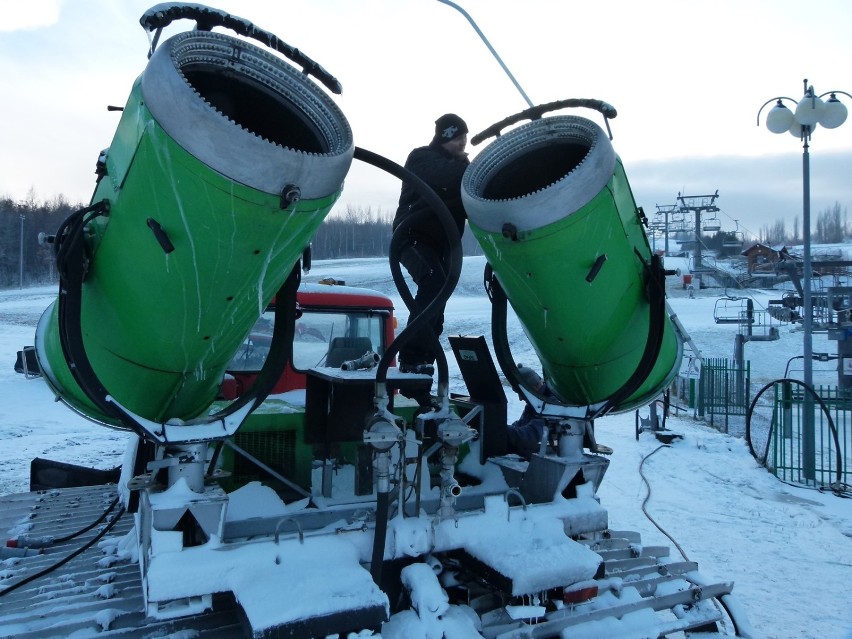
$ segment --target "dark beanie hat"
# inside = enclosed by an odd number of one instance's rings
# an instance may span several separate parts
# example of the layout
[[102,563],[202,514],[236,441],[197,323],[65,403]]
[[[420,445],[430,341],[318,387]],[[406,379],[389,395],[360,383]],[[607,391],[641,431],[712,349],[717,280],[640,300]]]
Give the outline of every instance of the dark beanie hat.
[[464,120],[457,115],[451,113],[440,116],[436,121],[434,141],[441,142],[448,142],[464,134],[468,133],[468,128]]
[[518,369],[523,383],[531,390],[539,392],[544,382],[541,377],[531,368],[527,367],[522,364],[518,364]]

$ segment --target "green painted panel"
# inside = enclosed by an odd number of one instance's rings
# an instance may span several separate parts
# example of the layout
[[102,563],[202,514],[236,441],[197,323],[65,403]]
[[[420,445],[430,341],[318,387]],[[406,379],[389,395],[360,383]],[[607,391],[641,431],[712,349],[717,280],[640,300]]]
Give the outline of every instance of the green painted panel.
[[[625,383],[639,363],[648,337],[649,321],[646,263],[650,261],[651,253],[623,167],[619,159],[612,177],[605,187],[582,208],[543,227],[519,232],[516,240],[494,232],[488,232],[471,223],[472,228],[541,362],[549,385],[562,400],[575,405],[589,405],[605,400]],[[682,347],[671,322],[667,320],[661,353],[652,373],[636,393],[618,408],[626,410],[651,400],[662,391],[676,372]],[[596,276],[591,277],[593,267],[600,256],[606,257]]]
[[[143,417],[157,421],[194,418],[206,410],[215,398],[225,367],[263,309],[281,285],[340,194],[339,190],[323,198],[302,200],[282,211],[279,195],[261,192],[240,184],[216,172],[181,148],[140,104],[138,83],[124,114],[108,154],[107,166],[122,177],[101,179],[92,201],[109,200],[110,213],[90,224],[86,241],[91,260],[82,298],[84,342],[95,371],[119,403]],[[65,363],[57,335],[56,309],[43,341],[52,374],[51,384],[75,408],[104,421],[75,383]],[[149,226],[149,220],[157,221],[175,249],[166,253]]]

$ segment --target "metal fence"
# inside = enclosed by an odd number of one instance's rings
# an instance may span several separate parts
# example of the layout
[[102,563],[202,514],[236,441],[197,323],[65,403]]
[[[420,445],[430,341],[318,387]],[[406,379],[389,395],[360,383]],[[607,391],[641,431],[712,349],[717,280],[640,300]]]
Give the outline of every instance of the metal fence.
[[[852,483],[852,394],[849,390],[828,386],[820,386],[815,389],[817,397],[805,391],[803,385],[785,380],[779,380],[773,384],[769,402],[763,402],[764,419],[755,419],[754,414],[761,414],[760,408],[754,410],[748,434],[749,443],[757,459],[778,477],[786,481],[815,487]],[[767,420],[765,413],[767,407],[771,407],[771,416]]]
[[727,433],[731,432],[731,423],[743,424],[750,401],[750,361],[745,361],[740,365],[736,361],[717,358],[707,358],[702,363],[699,383],[697,409],[698,417],[707,420],[715,427],[721,428]]
[[852,485],[852,389],[840,389],[835,386],[817,386],[811,394],[800,381],[786,379],[776,381],[753,394],[750,388],[750,362],[746,361],[740,366],[735,360],[705,359],[702,364],[697,391],[696,416],[726,433],[746,437],[754,456],[780,479],[804,485],[821,487],[836,484]]

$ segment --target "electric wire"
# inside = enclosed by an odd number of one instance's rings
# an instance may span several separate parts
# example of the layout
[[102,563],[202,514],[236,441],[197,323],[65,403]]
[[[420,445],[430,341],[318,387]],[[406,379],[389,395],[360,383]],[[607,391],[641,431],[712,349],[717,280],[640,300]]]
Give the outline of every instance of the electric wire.
[[845,498],[849,499],[852,498],[852,485],[842,482],[836,482],[826,486],[820,487],[816,490],[820,492],[829,492],[840,498]]
[[120,496],[116,496],[104,511],[96,520],[79,530],[70,534],[60,537],[48,537],[49,541],[49,545],[53,545],[70,541],[83,534],[89,531],[104,521],[108,515],[112,512],[119,501]]
[[111,513],[119,502],[120,496],[116,496],[105,511],[92,523],[76,532],[63,537],[55,538],[53,541],[54,544],[67,542],[87,532],[105,520],[107,516]]
[[644,473],[643,468],[646,461],[653,455],[663,448],[672,448],[667,444],[662,444],[643,458],[639,466],[639,473],[645,485],[647,493],[642,503],[641,508],[643,512],[650,522],[666,537],[671,541],[681,554],[685,561],[691,561],[688,557],[683,549],[671,534],[670,534],[658,523],[648,511],[646,506],[651,497],[652,491],[650,483]]
[[837,429],[828,407],[822,398],[813,387],[797,379],[785,377],[770,382],[762,387],[753,398],[746,413],[746,426],[745,437],[751,454],[764,468],[768,449],[773,435],[774,426],[770,428],[766,443],[766,448],[762,459],[755,450],[751,435],[751,422],[755,408],[761,396],[776,385],[781,384],[797,385],[801,388],[803,393],[809,394],[813,400],[817,402],[822,412],[825,416],[829,431],[833,439],[835,454],[836,479],[834,484],[840,484],[842,480],[842,474],[844,466],[843,455]]
[[[671,448],[672,446],[668,444],[662,444],[643,457],[639,466],[639,473],[645,485],[647,493],[642,503],[641,507],[643,512],[647,518],[664,536],[668,538],[677,549],[685,561],[691,561],[684,550],[671,534],[666,531],[652,516],[646,508],[647,504],[651,497],[652,491],[650,483],[643,471],[644,464],[649,458],[663,448]],[[723,597],[715,597],[712,601],[721,606],[724,610],[731,622],[737,636],[746,636],[741,634],[734,615],[725,601]]]
[[830,484],[822,486],[811,486],[797,483],[775,476],[778,482],[793,488],[814,491],[826,494],[832,494],[840,498],[852,498],[852,485],[841,482],[833,482]]
[[52,565],[9,586],[0,592],[0,597],[10,593],[54,571],[72,560],[90,548],[104,537],[118,522],[125,512],[124,505],[119,510],[116,515],[101,531],[85,544],[62,559]]

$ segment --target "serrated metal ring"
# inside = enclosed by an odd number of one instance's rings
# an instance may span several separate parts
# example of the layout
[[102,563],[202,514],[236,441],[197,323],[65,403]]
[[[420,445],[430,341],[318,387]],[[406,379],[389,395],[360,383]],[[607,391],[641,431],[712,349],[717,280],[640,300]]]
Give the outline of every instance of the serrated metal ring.
[[339,189],[352,161],[354,150],[351,128],[341,110],[320,87],[281,58],[248,42],[218,32],[190,31],[173,36],[157,48],[142,76],[142,95],[145,105],[163,130],[188,152],[228,178],[268,193],[279,193],[288,184],[298,184],[304,198],[311,199],[327,196]]
[[462,186],[462,198],[469,217],[473,223],[489,232],[500,232],[505,224],[512,224],[519,232],[540,228],[567,216],[583,207],[605,186],[613,174],[616,158],[613,147],[602,129],[589,120],[576,116],[554,116],[533,121],[497,138],[474,159],[464,175]]

